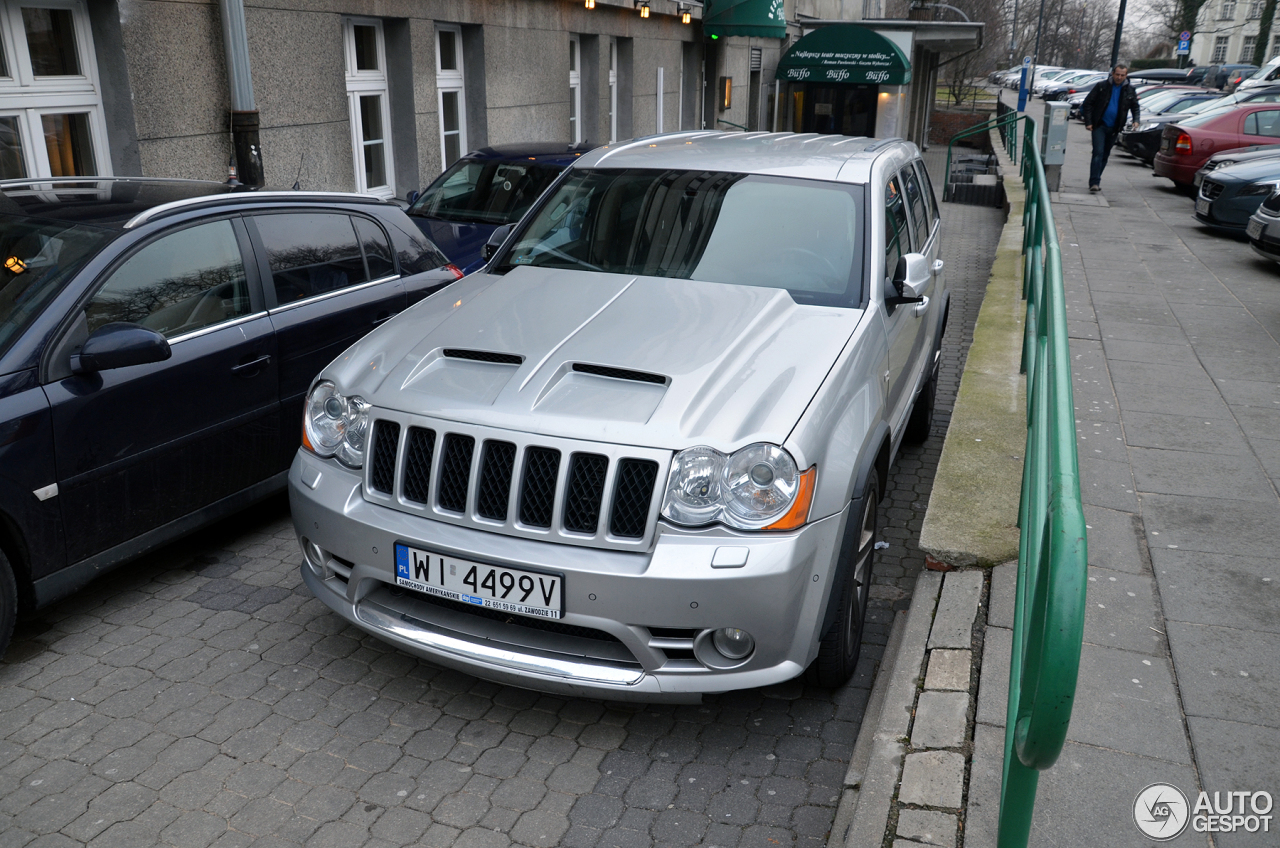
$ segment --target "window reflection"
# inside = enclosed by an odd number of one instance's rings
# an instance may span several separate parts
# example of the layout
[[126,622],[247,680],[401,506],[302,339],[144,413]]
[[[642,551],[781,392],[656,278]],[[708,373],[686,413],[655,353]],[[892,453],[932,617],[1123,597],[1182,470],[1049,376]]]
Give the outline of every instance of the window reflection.
[[75,43],[75,34],[72,13],[69,9],[23,8],[22,13],[34,76],[65,76],[81,74]]
[[10,179],[23,178],[27,176],[23,155],[18,117],[0,117],[0,179]]
[[385,146],[382,119],[381,95],[366,95],[359,98],[366,189],[387,185],[385,165]]
[[50,166],[50,175],[54,177],[84,176],[96,174],[88,117],[85,113],[45,115],[41,117]]

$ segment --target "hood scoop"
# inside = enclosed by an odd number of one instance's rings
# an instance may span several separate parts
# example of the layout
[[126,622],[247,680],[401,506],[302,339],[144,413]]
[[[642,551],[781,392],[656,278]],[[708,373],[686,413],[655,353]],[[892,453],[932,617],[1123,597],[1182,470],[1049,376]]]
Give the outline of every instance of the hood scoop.
[[520,366],[524,360],[523,356],[516,354],[453,348],[446,348],[442,350],[443,357],[489,363]]
[[573,363],[572,370],[576,372],[611,378],[652,384],[667,385],[669,379],[661,375],[627,369],[582,363]]

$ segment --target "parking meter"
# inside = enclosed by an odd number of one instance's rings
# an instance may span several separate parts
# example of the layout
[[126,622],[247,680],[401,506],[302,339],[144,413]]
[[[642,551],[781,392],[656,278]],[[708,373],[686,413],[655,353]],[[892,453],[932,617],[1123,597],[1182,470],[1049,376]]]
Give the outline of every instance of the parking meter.
[[1065,146],[1067,139],[1070,104],[1065,102],[1051,101],[1045,103],[1045,110],[1042,122],[1041,152],[1048,186],[1051,191],[1056,191],[1059,185],[1061,167],[1065,159]]

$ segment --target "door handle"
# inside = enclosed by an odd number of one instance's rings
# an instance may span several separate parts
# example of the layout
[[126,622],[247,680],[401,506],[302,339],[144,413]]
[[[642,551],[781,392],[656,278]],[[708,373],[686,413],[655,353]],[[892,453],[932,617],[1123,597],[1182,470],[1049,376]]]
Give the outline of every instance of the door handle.
[[919,317],[925,315],[927,311],[929,300],[928,296],[924,296],[919,303],[913,307],[915,316]]
[[231,368],[232,373],[243,376],[251,376],[271,362],[271,355],[265,354],[253,360],[236,365]]
[[939,259],[933,263],[931,271],[934,276],[941,274],[945,264],[943,260]]

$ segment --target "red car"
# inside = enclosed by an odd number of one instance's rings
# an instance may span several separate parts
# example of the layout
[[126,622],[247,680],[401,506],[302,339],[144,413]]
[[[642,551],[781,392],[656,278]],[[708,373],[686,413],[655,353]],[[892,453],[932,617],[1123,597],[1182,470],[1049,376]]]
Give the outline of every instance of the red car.
[[1193,185],[1194,175],[1212,154],[1241,147],[1280,143],[1280,103],[1260,103],[1246,105],[1226,111],[1212,111],[1167,124],[1164,128],[1154,165],[1155,175],[1169,178],[1180,187],[1190,190]]

